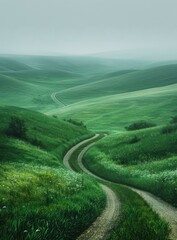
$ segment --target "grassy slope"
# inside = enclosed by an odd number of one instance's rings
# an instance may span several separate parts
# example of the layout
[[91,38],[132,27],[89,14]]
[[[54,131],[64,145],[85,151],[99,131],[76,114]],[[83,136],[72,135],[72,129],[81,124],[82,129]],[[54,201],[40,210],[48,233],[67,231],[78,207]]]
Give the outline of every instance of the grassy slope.
[[[130,72],[123,71],[123,72],[110,73],[102,76],[103,80],[100,80],[100,76],[96,76],[98,80],[90,83],[84,84],[63,90],[57,93],[57,97],[63,101],[71,104],[65,108],[55,110],[47,112],[47,114],[57,114],[64,117],[80,119],[86,123],[88,127],[94,130],[106,130],[115,131],[120,130],[131,121],[137,120],[137,118],[142,119],[149,119],[157,121],[163,124],[176,110],[175,106],[177,103],[176,97],[177,85],[176,86],[177,78],[177,69],[175,64],[155,68]],[[71,103],[75,101],[77,103]]]
[[[62,91],[71,88],[100,80],[105,74],[113,72],[113,76],[116,71],[128,68],[138,68],[138,64],[143,65],[135,61],[126,61],[101,59],[90,57],[54,57],[22,56],[8,56],[0,58],[0,80],[2,88],[0,92],[1,104],[8,105],[12,105],[12,101],[16,107],[17,106],[25,107],[43,112],[52,109],[56,108],[56,106],[51,99],[50,96],[52,92]],[[71,100],[65,96],[66,103],[75,102],[75,99]]]
[[[104,206],[104,195],[96,183],[86,178],[83,185],[82,178],[79,174],[71,173],[65,169],[61,163],[62,157],[65,152],[72,144],[91,134],[84,128],[73,125],[67,122],[60,121],[54,118],[48,117],[42,114],[19,108],[9,107],[0,107],[0,114],[1,119],[0,128],[0,179],[1,183],[0,190],[0,219],[1,225],[0,229],[1,239],[73,239],[92,222]],[[17,116],[25,120],[27,128],[27,140],[25,141],[13,138],[7,138],[4,133],[11,116]],[[40,147],[31,144],[31,142],[37,144],[35,140]]]
[[75,118],[83,121],[90,129],[100,131],[106,130],[111,131],[122,131],[127,124],[133,121],[141,119],[151,120],[160,124],[164,124],[170,117],[176,113],[176,107],[177,101],[176,97],[177,91],[177,85],[175,84],[166,87],[162,87],[144,90],[131,92],[131,93],[118,94],[110,96],[90,99],[92,100],[79,102],[79,103],[68,106],[60,110],[47,112],[50,114],[57,114],[61,117]]
[[[111,135],[101,141],[93,149],[88,152],[86,163],[88,167],[105,177],[117,182],[134,186],[138,188],[144,189],[157,195],[169,202],[177,206],[177,188],[176,190],[177,181],[177,130],[167,134],[162,133],[162,128],[160,127],[149,129],[129,132],[122,134],[117,134]],[[132,140],[135,136],[138,140],[133,143]]]
[[177,65],[173,64],[175,65],[170,65],[166,66],[143,70],[133,71],[124,71],[116,72],[111,74],[107,74],[98,78],[98,81],[94,81],[94,82],[75,87],[76,88],[67,89],[58,93],[59,97],[61,97],[67,104],[68,100],[70,103],[94,98],[95,97],[107,96],[109,95],[129,92],[158,87],[165,86],[172,84],[177,84]]
[[[89,57],[49,57],[9,56],[4,63],[1,56],[0,66],[7,64],[6,68],[14,62],[14,67],[16,71],[9,70],[0,72],[1,89],[0,93],[1,105],[13,105],[28,108],[49,114],[58,114],[61,118],[65,118],[69,117],[81,119],[86,123],[88,127],[94,130],[104,130],[115,131],[120,130],[131,121],[142,118],[151,119],[163,123],[172,115],[175,110],[176,100],[176,92],[177,88],[175,84],[177,80],[177,73],[175,64],[143,70],[131,71],[133,70],[120,70],[128,68],[131,69],[142,65],[133,61],[126,61],[107,59],[101,59]],[[57,97],[67,104],[72,104],[64,108],[59,109],[57,105],[53,102],[50,96],[52,92],[58,92]],[[22,68],[15,65],[16,62],[23,65],[28,66],[29,70],[21,70]],[[125,118],[125,112],[128,114]],[[170,86],[166,85],[173,84]]]

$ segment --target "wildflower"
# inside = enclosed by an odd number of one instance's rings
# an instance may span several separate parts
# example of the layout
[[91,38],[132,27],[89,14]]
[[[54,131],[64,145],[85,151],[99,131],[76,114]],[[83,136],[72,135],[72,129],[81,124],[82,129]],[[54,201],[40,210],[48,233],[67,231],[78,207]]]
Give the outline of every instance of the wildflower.
[[29,230],[24,230],[24,233],[27,233],[28,231]]
[[40,232],[40,230],[38,229],[36,229],[36,232]]
[[4,206],[1,208],[5,209],[8,207]]

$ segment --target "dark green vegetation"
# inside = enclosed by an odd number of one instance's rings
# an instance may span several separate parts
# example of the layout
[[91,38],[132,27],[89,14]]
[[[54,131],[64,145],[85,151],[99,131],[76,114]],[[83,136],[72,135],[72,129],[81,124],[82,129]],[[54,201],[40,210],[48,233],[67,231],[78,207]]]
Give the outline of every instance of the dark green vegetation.
[[[0,107],[0,116],[1,120],[0,125],[0,179],[1,183],[0,188],[0,239],[35,239],[74,239],[99,215],[105,204],[105,198],[103,193],[94,180],[85,177],[83,183],[81,174],[72,173],[64,168],[61,162],[63,155],[70,146],[84,138],[91,135],[85,127],[75,125],[52,117],[48,117],[42,114],[20,108],[8,107]],[[25,126],[25,135],[19,135],[21,128],[17,135],[8,130],[18,129],[18,126]]]
[[121,210],[120,217],[117,223],[112,232],[110,240],[143,240],[169,240],[169,228],[167,223],[161,219],[159,217],[145,202],[140,196],[131,190],[125,187],[111,183],[111,187],[116,193],[121,202]]
[[154,124],[154,123],[141,120],[142,121],[138,121],[133,123],[126,127],[125,126],[126,130],[130,131],[133,130],[137,130],[141,129],[148,128],[156,126],[156,124]]
[[177,128],[176,124],[172,124],[165,127],[158,127],[118,134],[111,135],[101,141],[87,153],[87,156],[85,162],[86,166],[94,172],[105,178],[115,182],[117,182],[133,186],[137,188],[146,190],[155,194],[175,206],[177,206],[177,134]]
[[[80,120],[91,129],[98,131],[102,131],[106,130],[111,131],[121,131],[132,122],[140,119],[148,121],[157,122],[163,125],[176,110],[177,101],[176,97],[177,91],[177,65],[169,62],[167,66],[162,63],[153,64],[146,62],[140,62],[132,60],[104,59],[93,57],[54,57],[22,56],[5,56],[0,58],[0,81],[1,85],[0,96],[1,105],[13,105],[32,109],[52,115],[56,115],[60,118],[67,119],[71,118]],[[55,103],[50,96],[56,92],[55,96],[61,103]]]

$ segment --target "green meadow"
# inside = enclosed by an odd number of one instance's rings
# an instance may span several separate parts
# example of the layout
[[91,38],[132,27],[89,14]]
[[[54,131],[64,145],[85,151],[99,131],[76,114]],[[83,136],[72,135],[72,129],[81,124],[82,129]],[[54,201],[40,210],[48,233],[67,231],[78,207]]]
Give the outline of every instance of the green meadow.
[[104,178],[120,183],[148,191],[156,195],[177,207],[177,146],[177,124],[170,124],[163,127],[157,127],[139,130],[130,131],[120,134],[113,134],[102,140],[93,147],[87,154],[85,161],[86,166],[93,171]]
[[[89,129],[96,131],[111,131],[109,132],[123,131],[125,125],[132,121],[140,119],[149,120],[157,120],[158,123],[163,124],[176,112],[177,70],[177,66],[175,62],[168,62],[156,63],[144,61],[126,60],[110,59],[94,57],[54,57],[22,56],[9,56],[0,56],[0,79],[1,83],[0,100],[0,105],[10,105],[22,107],[41,112],[50,115],[55,115],[62,119],[77,119],[82,121],[87,125]],[[53,94],[61,103],[54,102],[51,96]]]
[[[105,196],[96,181],[84,175],[84,182],[82,174],[68,171],[63,165],[62,160],[65,153],[74,145],[82,140],[92,136],[95,132],[108,133],[108,135],[99,141],[85,156],[84,163],[90,170],[102,177],[117,183],[131,186],[151,192],[173,205],[177,207],[177,126],[175,122],[170,122],[171,117],[177,116],[177,62],[161,62],[113,59],[93,56],[65,56],[61,57],[2,55],[0,59],[0,179],[0,230],[2,239],[35,239],[75,239],[92,223],[105,207]],[[122,203],[121,219],[117,222],[117,227],[121,222],[121,228],[115,228],[112,234],[112,239],[155,239],[167,239],[169,231],[168,225],[156,215],[139,196],[122,186],[111,185]],[[129,125],[139,120],[149,122],[152,127],[144,129],[125,130]],[[14,118],[22,125],[21,131],[26,133],[15,137],[13,126]],[[76,159],[78,151],[73,157],[73,168],[78,172],[78,165]],[[142,222],[143,234],[138,228]],[[140,222],[135,226],[131,226],[133,221]]]

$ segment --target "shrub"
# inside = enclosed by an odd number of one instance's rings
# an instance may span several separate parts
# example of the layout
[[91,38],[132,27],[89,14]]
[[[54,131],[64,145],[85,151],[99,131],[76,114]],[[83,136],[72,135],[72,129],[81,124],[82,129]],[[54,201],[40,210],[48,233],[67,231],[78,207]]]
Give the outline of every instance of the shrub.
[[170,123],[173,124],[177,124],[177,115],[172,117],[171,116],[171,120]]
[[132,137],[129,141],[130,144],[133,144],[139,142],[141,139],[137,136],[136,135]]
[[30,141],[29,142],[33,145],[39,147],[44,148],[44,145],[42,141],[36,138],[32,138],[28,140]]
[[135,122],[126,127],[125,126],[126,130],[130,131],[133,130],[137,130],[141,129],[148,128],[156,126],[157,125],[151,122],[149,122],[142,120]]
[[68,119],[67,121],[70,123],[75,125],[78,126],[86,128],[86,127],[82,121],[80,121],[73,119]]
[[22,140],[26,139],[26,134],[27,130],[24,120],[14,116],[12,116],[8,126],[6,130],[6,135],[9,136],[14,137],[20,139],[24,139]]
[[161,131],[162,134],[169,134],[174,132],[177,131],[177,124],[172,124],[174,125],[168,125],[162,128]]

